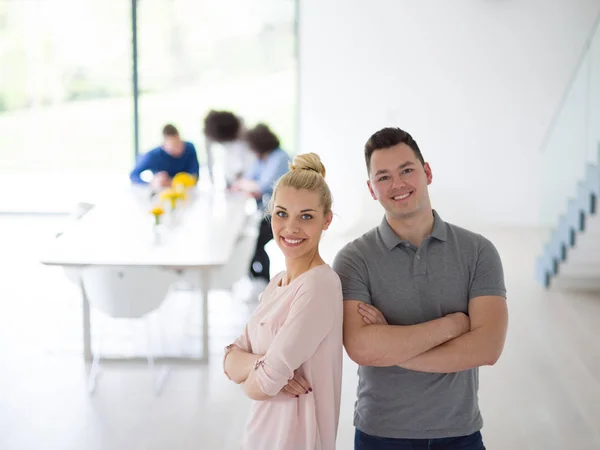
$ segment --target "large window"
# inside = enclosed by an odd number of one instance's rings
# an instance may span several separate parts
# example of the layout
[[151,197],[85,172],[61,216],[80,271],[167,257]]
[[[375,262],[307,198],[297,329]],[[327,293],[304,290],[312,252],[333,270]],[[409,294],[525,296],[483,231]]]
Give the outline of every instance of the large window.
[[140,152],[157,145],[163,123],[174,122],[184,136],[202,147],[202,120],[210,108],[230,109],[241,115],[249,125],[259,121],[267,121],[279,135],[285,148],[293,152],[296,84],[295,25],[295,2],[287,0],[143,0],[138,5],[140,109]]
[[122,0],[62,0],[28,1],[0,0],[0,187],[3,193],[0,197],[0,209],[10,210],[31,209],[49,210],[67,207],[69,203],[76,200],[74,191],[84,184],[94,182],[98,175],[125,170],[130,166],[133,131],[131,85],[131,4]]
[[[136,3],[139,91],[134,93],[133,32],[133,3],[129,0],[0,0],[0,190],[0,210],[67,210],[77,201],[93,201],[94,196],[110,186],[125,182],[135,158],[135,128],[139,130],[139,151],[144,152],[160,143],[160,130],[165,123],[174,123],[185,138],[195,143],[204,161],[202,119],[210,108],[226,108],[241,114],[249,125],[264,120],[279,134],[287,150],[294,152],[296,99],[295,2],[291,0],[144,0]],[[134,120],[134,101],[138,98],[139,120]]]

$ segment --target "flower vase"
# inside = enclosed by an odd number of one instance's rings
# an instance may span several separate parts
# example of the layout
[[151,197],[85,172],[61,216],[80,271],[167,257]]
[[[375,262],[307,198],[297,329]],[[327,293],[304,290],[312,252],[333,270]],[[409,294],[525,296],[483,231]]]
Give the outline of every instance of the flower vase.
[[178,221],[179,213],[179,206],[177,200],[173,198],[169,203],[169,209],[168,213],[169,221],[169,226],[172,227],[176,226]]
[[164,224],[160,223],[154,223],[152,227],[152,241],[153,245],[161,245],[164,239]]

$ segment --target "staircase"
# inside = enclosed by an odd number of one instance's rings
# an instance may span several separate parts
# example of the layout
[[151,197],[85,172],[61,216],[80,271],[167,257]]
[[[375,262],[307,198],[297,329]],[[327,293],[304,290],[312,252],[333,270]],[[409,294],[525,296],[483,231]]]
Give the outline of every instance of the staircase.
[[551,231],[536,262],[536,278],[543,287],[554,290],[576,290],[600,293],[600,30],[600,15],[598,15],[583,49],[578,64],[542,141],[538,170],[541,182],[540,211],[540,223]]
[[[600,206],[600,163],[587,163],[584,178],[578,183],[575,196],[569,199],[566,208],[566,212],[559,218],[557,227],[553,230],[537,262],[537,279],[544,287],[553,289],[566,290],[600,291],[600,214],[598,210]],[[600,148],[598,148],[598,156],[596,160],[600,162]],[[565,152],[565,158],[571,157]]]

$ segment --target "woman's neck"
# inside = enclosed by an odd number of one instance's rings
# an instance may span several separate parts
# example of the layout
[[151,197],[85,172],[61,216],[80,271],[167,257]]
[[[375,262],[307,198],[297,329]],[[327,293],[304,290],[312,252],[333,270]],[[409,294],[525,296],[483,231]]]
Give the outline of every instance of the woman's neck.
[[286,272],[281,282],[281,286],[287,285],[304,273],[313,268],[320,265],[325,264],[318,251],[315,253],[302,258],[290,259],[286,258]]

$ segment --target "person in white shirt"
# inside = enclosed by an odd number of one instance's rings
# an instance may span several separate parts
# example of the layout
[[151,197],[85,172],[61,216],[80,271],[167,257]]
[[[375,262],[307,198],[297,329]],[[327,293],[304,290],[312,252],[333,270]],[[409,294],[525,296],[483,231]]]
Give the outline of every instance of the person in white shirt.
[[[212,183],[219,182],[215,178],[215,172],[221,172],[220,176],[224,177],[225,187],[229,188],[245,174],[253,165],[256,160],[256,156],[250,149],[247,143],[242,137],[245,130],[242,120],[232,112],[211,110],[204,119],[204,133],[206,141],[209,174]],[[220,170],[215,160],[215,149],[219,145],[224,150]]]

